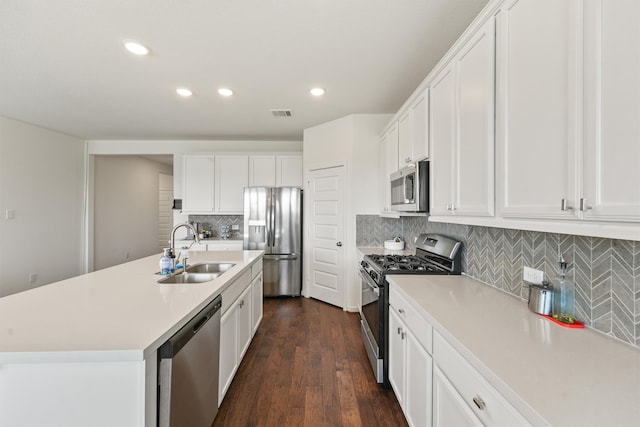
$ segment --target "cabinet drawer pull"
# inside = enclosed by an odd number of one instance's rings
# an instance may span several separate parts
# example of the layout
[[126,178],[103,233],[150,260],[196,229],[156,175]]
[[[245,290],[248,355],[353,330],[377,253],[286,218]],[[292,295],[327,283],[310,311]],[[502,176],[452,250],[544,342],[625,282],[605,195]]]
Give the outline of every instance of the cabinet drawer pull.
[[400,309],[398,310],[399,314],[405,314],[405,310],[404,309]]
[[477,396],[473,398],[474,405],[475,404],[480,410],[484,410],[486,406],[485,402],[484,401],[481,397]]

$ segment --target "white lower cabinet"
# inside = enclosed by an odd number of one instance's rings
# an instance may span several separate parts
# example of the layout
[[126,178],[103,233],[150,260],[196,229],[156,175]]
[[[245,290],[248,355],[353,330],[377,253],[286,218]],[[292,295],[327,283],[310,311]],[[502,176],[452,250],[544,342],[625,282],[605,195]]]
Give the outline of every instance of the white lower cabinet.
[[407,420],[409,426],[431,426],[432,388],[432,358],[427,349],[429,345],[432,328],[423,318],[419,317],[414,309],[398,294],[392,288],[390,292],[389,331],[389,380]]
[[433,427],[449,427],[453,426],[458,427],[481,427],[483,425],[478,418],[471,410],[451,383],[447,379],[440,369],[436,366],[433,373]]
[[407,421],[410,426],[456,427],[473,426],[527,426],[531,425],[458,351],[442,337],[427,320],[428,316],[415,302],[396,289],[395,285],[391,284],[389,292],[389,380]]
[[219,381],[218,400],[218,406],[220,406],[237,370],[239,364],[238,349],[238,323],[237,314],[235,309],[229,309],[221,318],[220,341]]
[[263,274],[261,268],[258,274],[253,278],[252,283],[252,319],[253,335],[256,332],[261,322],[263,315]]
[[483,425],[498,426],[526,426],[531,425],[479,372],[438,333],[434,331],[433,338],[434,374],[433,403],[434,411],[433,416],[434,426],[479,426]]
[[249,346],[253,335],[252,318],[252,296],[251,298],[252,287],[248,286],[239,298],[236,305],[237,309],[238,323],[238,338],[239,356],[238,365],[245,354]]
[[[219,389],[218,405],[220,405],[250,344],[262,316],[262,289],[256,290],[258,281],[262,285],[262,262],[260,261],[249,270],[244,273],[222,293],[222,311],[220,337]],[[260,312],[260,319],[256,317],[256,312]],[[254,295],[259,292],[259,299]]]

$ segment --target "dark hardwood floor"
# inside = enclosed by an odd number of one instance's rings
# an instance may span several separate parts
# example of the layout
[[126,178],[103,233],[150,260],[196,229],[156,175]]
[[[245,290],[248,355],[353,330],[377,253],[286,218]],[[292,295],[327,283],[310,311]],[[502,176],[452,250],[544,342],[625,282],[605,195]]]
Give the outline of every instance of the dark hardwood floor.
[[338,308],[312,299],[300,298],[269,298],[264,300],[264,318],[223,401],[213,426],[407,426],[406,421],[391,389],[384,389],[376,383],[361,340],[358,314],[345,312]]

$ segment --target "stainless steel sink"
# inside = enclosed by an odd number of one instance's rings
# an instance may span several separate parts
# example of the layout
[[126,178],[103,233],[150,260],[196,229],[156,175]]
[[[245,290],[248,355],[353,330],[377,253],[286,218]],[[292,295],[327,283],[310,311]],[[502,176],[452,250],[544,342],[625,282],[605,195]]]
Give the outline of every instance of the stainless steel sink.
[[174,274],[170,275],[162,279],[158,280],[158,283],[164,284],[165,283],[173,284],[192,283],[203,283],[211,281],[219,277],[222,273],[188,273]]
[[195,273],[199,274],[208,273],[216,273],[220,274],[227,271],[236,265],[235,263],[200,263],[191,265],[186,268],[186,273]]

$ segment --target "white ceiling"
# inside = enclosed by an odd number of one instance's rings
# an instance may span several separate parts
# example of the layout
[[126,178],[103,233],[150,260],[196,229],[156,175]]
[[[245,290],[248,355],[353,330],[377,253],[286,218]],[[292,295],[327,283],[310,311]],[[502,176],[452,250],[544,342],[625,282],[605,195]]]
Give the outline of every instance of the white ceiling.
[[[302,140],[302,130],[353,113],[393,113],[400,107],[485,4],[485,0],[0,0],[0,115],[89,139],[261,139]],[[123,49],[122,39],[135,39],[151,47],[151,55],[136,58]],[[269,109],[292,108],[294,118],[274,118]],[[184,100],[175,93],[176,86],[190,87],[195,96]],[[215,92],[223,85],[233,89],[236,94],[227,100]],[[309,96],[309,88],[320,86],[328,91],[321,99]]]

